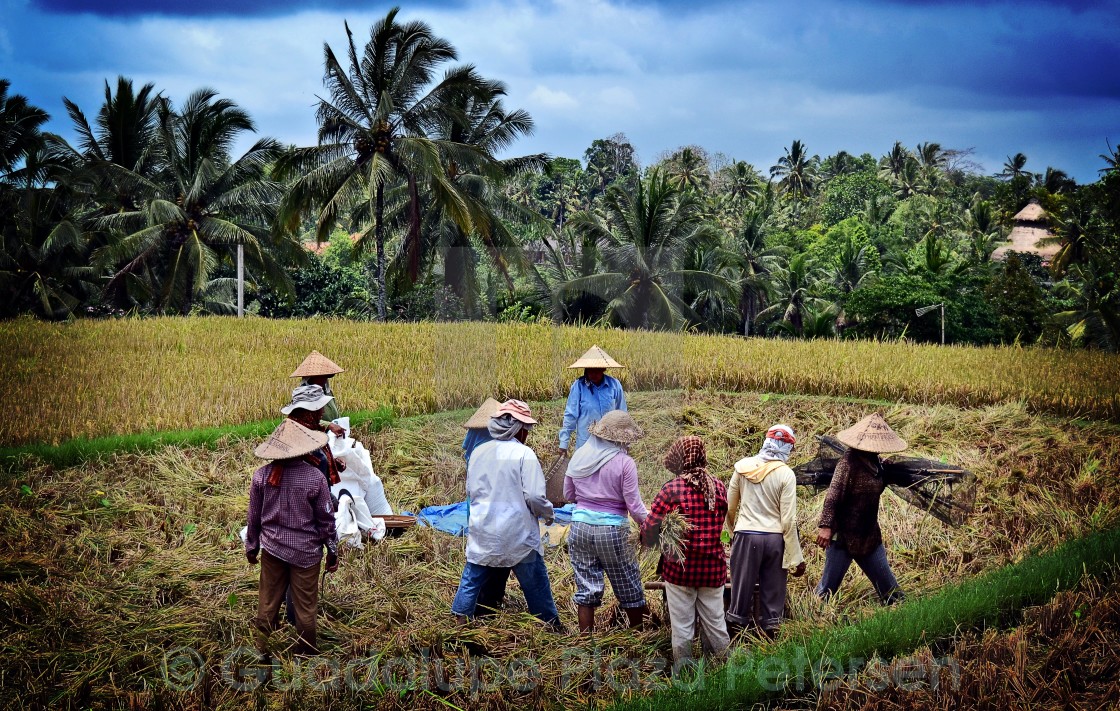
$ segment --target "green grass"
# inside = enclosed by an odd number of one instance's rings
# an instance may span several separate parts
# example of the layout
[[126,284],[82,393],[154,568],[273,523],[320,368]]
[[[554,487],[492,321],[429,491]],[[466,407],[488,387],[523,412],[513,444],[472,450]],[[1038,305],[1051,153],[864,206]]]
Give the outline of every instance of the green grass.
[[[268,435],[280,422],[282,417],[235,425],[217,427],[108,436],[90,439],[82,438],[73,439],[57,445],[37,444],[0,448],[0,471],[19,469],[22,462],[31,456],[55,467],[75,466],[89,460],[119,453],[149,453],[169,446],[214,448],[221,441],[229,439],[259,439]],[[348,413],[352,427],[363,426],[375,432],[392,423],[396,417],[390,407],[381,407],[376,410]]]
[[936,594],[879,611],[861,622],[837,628],[824,629],[804,637],[790,639],[743,654],[735,654],[727,665],[706,677],[702,689],[675,687],[665,692],[619,704],[619,709],[656,709],[662,711],[748,707],[776,697],[797,686],[818,682],[831,671],[858,668],[874,657],[888,658],[913,651],[917,647],[949,639],[961,630],[1001,624],[1027,606],[1048,602],[1057,592],[1074,587],[1084,575],[1114,575],[1120,560],[1120,528],[1070,541],[1053,550],[943,589]]

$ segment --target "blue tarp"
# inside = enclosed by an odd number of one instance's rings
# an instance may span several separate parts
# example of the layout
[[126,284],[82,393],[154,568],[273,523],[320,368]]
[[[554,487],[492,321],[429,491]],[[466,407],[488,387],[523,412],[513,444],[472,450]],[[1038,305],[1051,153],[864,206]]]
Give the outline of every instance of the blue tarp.
[[[425,507],[417,515],[419,525],[432,527],[438,530],[457,536],[466,536],[469,518],[469,501],[462,501],[455,504]],[[555,510],[555,522],[559,524],[569,524],[575,504],[567,504]],[[412,515],[403,510],[401,514]]]

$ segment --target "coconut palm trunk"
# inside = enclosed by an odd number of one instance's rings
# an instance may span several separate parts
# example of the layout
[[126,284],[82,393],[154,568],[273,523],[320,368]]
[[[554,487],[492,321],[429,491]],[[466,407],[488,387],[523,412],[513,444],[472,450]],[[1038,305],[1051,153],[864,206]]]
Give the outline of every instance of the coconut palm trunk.
[[387,320],[384,235],[384,181],[378,181],[375,191],[375,207],[374,211],[376,256],[376,282],[378,291],[377,300],[377,306],[378,320],[382,322]]

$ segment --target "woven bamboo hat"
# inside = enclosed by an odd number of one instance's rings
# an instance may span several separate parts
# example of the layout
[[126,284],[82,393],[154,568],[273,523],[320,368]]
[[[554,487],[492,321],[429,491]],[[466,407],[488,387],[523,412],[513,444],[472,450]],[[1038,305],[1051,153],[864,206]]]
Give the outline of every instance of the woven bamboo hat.
[[892,430],[880,414],[874,413],[864,418],[855,425],[838,433],[836,437],[839,441],[853,449],[875,453],[884,453],[899,452],[907,449],[908,444]]
[[463,428],[468,429],[481,429],[486,428],[491,417],[499,408],[501,404],[493,398],[487,398],[486,400],[467,421],[463,424]]
[[626,367],[616,361],[601,348],[595,344],[577,360],[577,361],[567,367],[571,369],[588,368],[622,368]]
[[590,433],[600,438],[611,442],[623,444],[631,444],[645,436],[644,431],[638,426],[627,412],[622,410],[612,410],[606,414],[588,429]]
[[319,376],[323,375],[330,376],[336,375],[345,372],[342,368],[316,350],[313,350],[289,377],[304,377]]
[[267,460],[275,460],[299,457],[317,450],[326,445],[328,440],[326,433],[311,430],[290,419],[285,419],[270,435],[266,440],[256,447],[254,453],[256,457]]

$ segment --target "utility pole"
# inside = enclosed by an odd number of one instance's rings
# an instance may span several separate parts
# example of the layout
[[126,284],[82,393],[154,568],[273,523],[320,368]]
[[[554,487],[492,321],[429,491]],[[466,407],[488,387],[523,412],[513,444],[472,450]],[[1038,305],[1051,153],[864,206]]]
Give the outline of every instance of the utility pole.
[[941,303],[919,308],[915,310],[916,315],[920,317],[935,309],[940,309],[941,327],[941,345],[945,345],[945,306],[943,302]]
[[237,245],[237,315],[239,319],[244,316],[244,263],[243,244],[239,243]]

